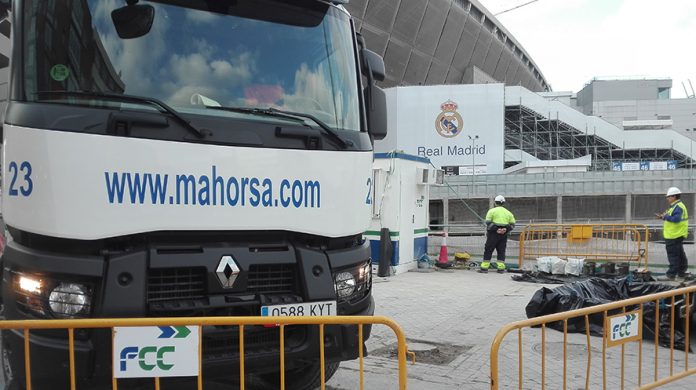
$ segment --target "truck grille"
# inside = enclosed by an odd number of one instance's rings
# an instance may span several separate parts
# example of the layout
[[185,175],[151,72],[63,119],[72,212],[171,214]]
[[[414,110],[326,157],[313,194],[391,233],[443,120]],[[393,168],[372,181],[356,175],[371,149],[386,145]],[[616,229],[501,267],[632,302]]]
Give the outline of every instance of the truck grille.
[[153,303],[165,301],[170,301],[187,300],[204,298],[206,295],[206,268],[196,267],[198,268],[180,268],[158,269],[150,269],[148,277],[148,286],[147,293],[148,303]]
[[249,270],[247,287],[249,292],[262,293],[292,293],[296,291],[296,279],[295,266],[292,264],[278,264],[260,265],[251,265]]
[[[206,279],[206,268],[198,267],[194,268],[181,268],[153,269],[149,270],[147,297],[150,304],[161,302],[190,301],[206,298],[207,294]],[[272,264],[268,265],[251,265],[248,273],[247,288],[246,292],[269,294],[294,293],[296,289],[296,273],[294,264]]]

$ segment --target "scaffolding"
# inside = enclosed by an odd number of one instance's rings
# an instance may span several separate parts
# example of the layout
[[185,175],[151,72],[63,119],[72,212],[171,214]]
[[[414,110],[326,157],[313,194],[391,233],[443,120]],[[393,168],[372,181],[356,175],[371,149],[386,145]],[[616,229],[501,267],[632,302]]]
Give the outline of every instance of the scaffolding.
[[[593,134],[592,129],[579,130],[551,115],[545,116],[522,105],[505,107],[505,150],[511,150],[518,149],[540,160],[558,160],[579,158],[588,155],[592,155],[592,164],[589,170],[600,171],[612,170],[614,162],[669,161],[677,161],[677,168],[689,168],[691,163],[687,155],[678,152],[673,149],[644,148],[638,149],[627,149],[620,145],[615,145]],[[505,168],[516,165],[516,161],[505,161]]]

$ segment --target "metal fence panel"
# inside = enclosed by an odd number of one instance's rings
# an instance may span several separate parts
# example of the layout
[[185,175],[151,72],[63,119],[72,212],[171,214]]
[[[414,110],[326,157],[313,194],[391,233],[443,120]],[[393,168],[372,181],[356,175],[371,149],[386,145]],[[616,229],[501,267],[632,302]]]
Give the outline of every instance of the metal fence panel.
[[519,254],[519,267],[522,267],[525,260],[532,260],[544,256],[575,257],[584,258],[588,261],[627,262],[647,267],[648,257],[648,229],[647,225],[625,224],[532,224],[524,227],[520,235]]
[[[364,358],[363,343],[363,326],[369,324],[379,324],[387,326],[394,332],[397,339],[398,375],[399,389],[405,390],[407,386],[407,375],[406,360],[407,350],[405,334],[399,325],[391,319],[383,316],[326,316],[304,317],[268,317],[199,317],[88,319],[54,320],[8,320],[0,321],[0,329],[7,330],[11,329],[22,330],[24,335],[24,353],[26,389],[32,390],[31,377],[30,330],[43,329],[66,329],[68,333],[70,384],[71,390],[76,389],[77,380],[75,370],[74,333],[76,329],[97,329],[101,328],[112,329],[112,339],[114,327],[160,326],[164,327],[193,326],[199,327],[198,335],[199,365],[197,382],[199,390],[203,388],[202,356],[203,351],[202,338],[202,326],[239,326],[240,376],[240,390],[244,389],[245,368],[244,363],[244,326],[265,325],[278,326],[280,337],[280,388],[285,389],[284,351],[285,325],[318,325],[320,330],[319,335],[319,359],[321,370],[321,390],[325,389],[324,329],[325,325],[358,325],[358,334],[360,389],[364,389],[363,376],[363,362]],[[112,389],[117,390],[118,382],[112,371]],[[155,389],[159,389],[160,378],[154,378]]]
[[[556,389],[579,388],[625,388],[652,389],[678,380],[696,373],[696,368],[689,368],[689,346],[690,318],[693,310],[696,285],[673,290],[565,312],[533,318],[508,324],[499,330],[492,343],[490,355],[491,389],[496,390],[502,387],[511,388],[516,381],[519,388],[552,388]],[[610,318],[633,314],[643,321],[643,306],[647,303],[654,303],[655,308],[653,348],[644,349],[644,338],[627,339],[625,343],[611,342],[612,335],[608,325]],[[658,329],[661,317],[661,310],[669,310],[670,320],[669,355],[660,345],[660,333]],[[540,340],[539,346],[541,362],[533,360],[523,353],[523,330],[527,339]],[[600,347],[596,338],[593,346],[590,331],[590,316],[603,316],[604,329]],[[685,340],[684,352],[674,348],[675,331],[682,323]],[[568,329],[569,321],[584,321],[585,335],[569,334]],[[562,335],[547,333],[547,325],[562,322]],[[533,377],[524,367],[540,367],[540,377]],[[684,303],[680,312],[675,312],[676,297],[682,297]],[[561,350],[549,357],[552,343],[562,346]],[[517,333],[517,342],[507,340],[506,335]],[[584,339],[583,348],[570,351],[571,347],[582,345]],[[547,341],[554,336],[560,342]],[[611,348],[616,343],[621,348]],[[675,315],[684,320],[675,320]],[[508,374],[501,378],[503,372]]]

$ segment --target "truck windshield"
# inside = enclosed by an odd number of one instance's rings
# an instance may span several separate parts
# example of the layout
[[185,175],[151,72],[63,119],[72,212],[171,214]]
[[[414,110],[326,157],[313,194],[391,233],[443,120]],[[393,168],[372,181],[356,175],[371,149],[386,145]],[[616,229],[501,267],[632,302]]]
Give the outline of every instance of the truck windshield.
[[[303,8],[284,2],[280,11],[272,9],[273,1],[175,1],[187,7],[159,2],[139,1],[155,7],[155,15],[151,30],[144,36],[132,39],[119,39],[110,14],[114,9],[125,6],[126,1],[84,0],[26,0],[22,14],[24,30],[23,45],[24,92],[26,101],[52,101],[68,105],[72,101],[46,91],[83,91],[134,95],[158,99],[180,112],[216,116],[242,116],[250,120],[269,120],[263,116],[246,114],[241,110],[214,110],[209,107],[254,108],[270,108],[312,115],[333,129],[360,130],[359,89],[349,15],[334,7],[314,1],[315,7]],[[272,15],[277,12],[283,12],[282,21],[268,21],[261,15]],[[265,11],[248,11],[253,7],[265,7]],[[246,12],[236,12],[242,2]]]

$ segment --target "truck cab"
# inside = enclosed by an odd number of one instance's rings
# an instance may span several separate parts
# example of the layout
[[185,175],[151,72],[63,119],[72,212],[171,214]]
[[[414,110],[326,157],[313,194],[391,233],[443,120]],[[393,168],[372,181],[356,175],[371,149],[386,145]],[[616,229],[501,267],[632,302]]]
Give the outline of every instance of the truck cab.
[[[0,4],[12,22],[12,46],[8,103],[3,123],[3,217],[11,237],[4,251],[2,288],[6,319],[53,319],[131,317],[279,315],[281,308],[317,303],[311,314],[373,315],[370,250],[362,235],[370,223],[373,141],[386,135],[386,99],[374,82],[384,78],[383,59],[366,49],[341,1],[299,0],[189,0],[185,1],[17,0]],[[31,331],[32,388],[61,388],[69,385],[67,332],[60,330]],[[287,326],[285,337],[286,388],[312,388],[318,383],[319,331],[317,326]],[[97,388],[111,383],[111,330],[76,330],[75,353],[78,387]],[[277,328],[245,327],[245,360],[246,372],[273,389],[279,377],[279,336]],[[239,359],[237,326],[203,327],[203,378],[231,377]],[[341,362],[358,357],[358,339],[356,326],[326,326],[327,380]],[[2,331],[2,358],[6,383],[24,386],[23,332]],[[283,314],[302,315],[289,309]]]

